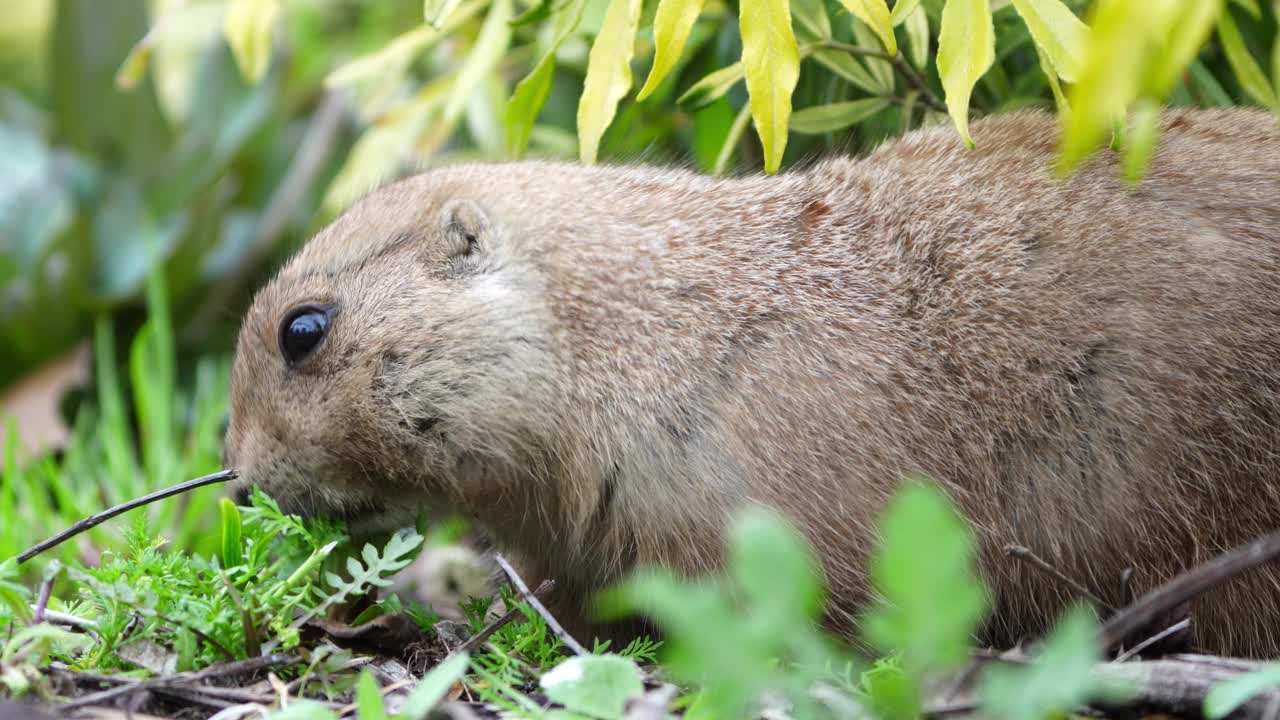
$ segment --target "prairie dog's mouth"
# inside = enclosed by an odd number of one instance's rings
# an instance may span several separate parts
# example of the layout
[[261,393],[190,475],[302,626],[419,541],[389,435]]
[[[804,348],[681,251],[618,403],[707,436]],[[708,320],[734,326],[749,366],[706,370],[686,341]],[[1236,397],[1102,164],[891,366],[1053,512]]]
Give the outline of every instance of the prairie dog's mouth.
[[[291,494],[273,494],[267,493],[283,513],[304,518],[330,518],[344,523],[353,535],[375,534],[392,531],[415,525],[417,514],[408,508],[391,509],[379,500],[364,498],[335,498],[321,493]],[[232,491],[236,503],[241,506],[248,505],[253,486],[249,484],[236,486]]]

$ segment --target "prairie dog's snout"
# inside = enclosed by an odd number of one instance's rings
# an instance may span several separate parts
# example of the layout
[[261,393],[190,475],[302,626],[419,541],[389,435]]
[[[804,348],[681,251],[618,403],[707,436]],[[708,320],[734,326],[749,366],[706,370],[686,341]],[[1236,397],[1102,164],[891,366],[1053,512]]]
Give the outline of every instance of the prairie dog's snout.
[[[462,165],[429,172],[373,192],[317,236],[256,297],[238,338],[227,452],[244,474],[237,491],[256,483],[291,512],[335,514],[363,527],[406,525],[421,508],[458,512],[481,526],[530,579],[554,577],[556,616],[590,633],[589,594],[645,563],[696,573],[719,567],[722,529],[733,510],[755,502],[779,508],[806,534],[823,562],[831,627],[848,631],[866,593],[866,558],[879,509],[906,474],[928,474],[950,492],[978,535],[982,567],[998,598],[986,640],[1000,643],[1045,630],[1066,601],[1061,588],[1001,555],[1004,543],[1026,544],[1114,605],[1122,602],[1115,579],[1132,567],[1137,594],[1192,563],[1280,524],[1280,155],[1280,129],[1264,111],[1169,111],[1149,176],[1137,191],[1122,183],[1114,155],[1104,153],[1066,181],[1050,175],[1057,120],[1040,112],[995,116],[973,123],[974,150],[965,149],[947,127],[914,132],[861,160],[835,159],[782,176],[714,179],[679,170],[534,162]],[[1262,568],[1202,598],[1195,608],[1196,643],[1205,650],[1254,655],[1280,652],[1280,569]]]

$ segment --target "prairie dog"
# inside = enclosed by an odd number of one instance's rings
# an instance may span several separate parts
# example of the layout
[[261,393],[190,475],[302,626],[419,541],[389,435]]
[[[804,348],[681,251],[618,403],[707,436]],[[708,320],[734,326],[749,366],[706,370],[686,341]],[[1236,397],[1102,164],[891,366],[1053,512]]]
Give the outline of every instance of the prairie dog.
[[[848,632],[867,595],[864,566],[879,511],[905,475],[921,473],[941,483],[978,533],[982,570],[997,597],[985,640],[1003,644],[1045,629],[1068,599],[1068,590],[1000,554],[1005,542],[1022,542],[1117,606],[1126,567],[1137,593],[1229,547],[1280,526],[1280,128],[1268,113],[1239,110],[1168,111],[1149,176],[1134,190],[1123,185],[1114,154],[1103,152],[1067,181],[1051,176],[1058,120],[1038,111],[994,116],[973,124],[976,149],[966,150],[948,127],[915,131],[861,159],[832,159],[779,176],[714,179],[683,170],[528,162],[457,165],[403,180],[371,193],[310,241],[255,298],[238,340],[225,460],[293,512],[338,514],[359,527],[394,527],[422,507],[454,510],[473,520],[530,575],[558,581],[552,608],[573,629],[592,631],[581,601],[641,563],[695,573],[717,568],[727,516],[748,502],[782,510],[810,539],[825,569],[830,627]],[[1280,568],[1272,564],[1204,597],[1194,605],[1195,642],[1205,650],[1254,656],[1280,654]]]

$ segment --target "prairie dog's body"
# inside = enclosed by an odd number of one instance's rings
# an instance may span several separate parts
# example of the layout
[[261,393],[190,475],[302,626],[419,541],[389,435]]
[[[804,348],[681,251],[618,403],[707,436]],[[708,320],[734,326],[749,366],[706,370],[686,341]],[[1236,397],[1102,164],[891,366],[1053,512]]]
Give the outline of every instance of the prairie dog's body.
[[[638,564],[659,563],[690,573],[716,566],[727,514],[744,503],[763,502],[787,512],[814,544],[826,570],[833,626],[845,630],[864,596],[864,564],[878,511],[906,473],[921,472],[943,483],[978,531],[983,570],[998,596],[988,639],[1002,643],[1045,628],[1067,600],[1066,589],[1000,554],[1003,543],[1024,543],[1111,602],[1121,604],[1121,572],[1132,566],[1136,593],[1224,549],[1280,526],[1280,131],[1270,115],[1242,110],[1169,113],[1150,175],[1134,192],[1124,188],[1113,158],[1104,154],[1066,182],[1048,174],[1058,129],[1052,116],[1024,112],[974,123],[975,150],[967,151],[947,127],[916,132],[863,160],[837,159],[779,177],[717,180],[682,171],[537,163],[459,166],[430,172],[374,192],[309,243],[257,298],[244,323],[237,356],[226,461],[294,511],[331,511],[365,523],[394,524],[423,506],[457,510],[477,521],[533,577],[555,577],[561,620],[582,620],[572,603]],[[1205,597],[1196,607],[1196,640],[1204,649],[1255,655],[1280,653],[1280,569],[1273,564]],[[278,331],[292,308],[324,304],[331,319],[322,340],[291,368],[284,361]]]

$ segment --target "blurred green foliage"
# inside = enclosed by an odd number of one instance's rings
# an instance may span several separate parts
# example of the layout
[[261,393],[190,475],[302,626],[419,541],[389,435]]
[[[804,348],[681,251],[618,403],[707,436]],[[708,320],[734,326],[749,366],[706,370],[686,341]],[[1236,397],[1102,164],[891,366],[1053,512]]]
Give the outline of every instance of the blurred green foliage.
[[862,151],[912,127],[953,119],[962,138],[969,116],[1030,106],[1070,108],[1065,160],[1072,163],[1098,146],[1129,110],[1143,123],[1130,146],[1135,176],[1154,142],[1149,103],[1277,105],[1276,2],[1072,0],[178,0],[118,0],[107,13],[93,0],[36,0],[7,8],[0,76],[0,388],[86,337],[94,315],[134,310],[149,267],[159,263],[172,296],[180,341],[225,349],[251,290],[306,234],[374,186],[409,170],[463,158],[547,157],[691,163],[708,171],[775,169],[833,150]]

